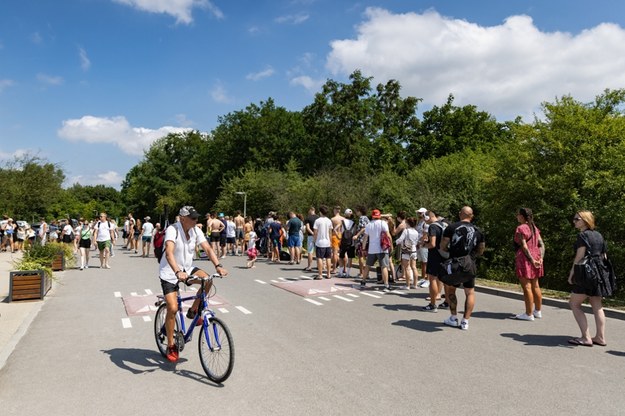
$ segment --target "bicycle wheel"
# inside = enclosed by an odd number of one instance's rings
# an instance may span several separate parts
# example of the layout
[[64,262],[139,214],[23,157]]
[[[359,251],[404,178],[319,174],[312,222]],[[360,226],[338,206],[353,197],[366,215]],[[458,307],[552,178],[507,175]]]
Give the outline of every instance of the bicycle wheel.
[[213,317],[206,325],[202,327],[202,332],[198,338],[198,349],[202,366],[209,379],[218,383],[225,381],[230,375],[233,369],[235,352],[232,337],[230,332],[226,325],[219,318]]
[[[166,358],[168,345],[167,336],[165,327],[165,323],[167,312],[167,306],[164,302],[157,310],[154,320],[154,329],[155,339],[158,349],[162,356]],[[179,330],[178,319],[177,321],[176,319],[175,328],[176,334]]]

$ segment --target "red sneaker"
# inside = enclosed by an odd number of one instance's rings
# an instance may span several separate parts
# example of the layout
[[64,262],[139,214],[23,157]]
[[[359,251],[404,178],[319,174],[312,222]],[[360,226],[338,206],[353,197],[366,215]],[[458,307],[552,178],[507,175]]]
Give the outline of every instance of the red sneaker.
[[167,355],[166,357],[169,361],[174,363],[178,361],[179,357],[178,349],[176,345],[168,347]]

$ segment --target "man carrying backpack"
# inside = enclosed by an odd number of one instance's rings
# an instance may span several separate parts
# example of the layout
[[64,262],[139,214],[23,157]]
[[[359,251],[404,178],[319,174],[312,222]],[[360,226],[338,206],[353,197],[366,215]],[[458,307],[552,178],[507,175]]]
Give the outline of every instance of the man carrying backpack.
[[[468,330],[470,317],[475,304],[475,276],[476,272],[475,257],[483,254],[485,246],[483,234],[476,226],[472,224],[473,212],[471,207],[465,206],[459,212],[460,221],[446,227],[440,246],[440,250],[443,257],[449,256],[450,261],[448,267],[453,268],[458,267],[458,274],[462,279],[462,283],[454,284],[445,284],[446,299],[449,304],[451,315],[443,323],[448,326],[459,327],[463,330]],[[466,298],[463,319],[459,322],[457,316],[457,304],[456,289],[462,284]]]
[[339,267],[338,278],[343,277],[347,278],[350,277],[353,259],[355,258],[355,243],[354,238],[355,232],[355,224],[353,218],[353,213],[351,209],[347,208],[344,213],[344,218],[342,221],[342,227],[343,231],[341,237],[339,259]]

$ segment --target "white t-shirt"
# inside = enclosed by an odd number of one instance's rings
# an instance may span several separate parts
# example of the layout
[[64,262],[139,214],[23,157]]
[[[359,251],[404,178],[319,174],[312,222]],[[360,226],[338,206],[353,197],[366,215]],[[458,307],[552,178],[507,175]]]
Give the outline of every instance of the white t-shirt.
[[[175,241],[174,256],[178,266],[182,270],[190,273],[193,268],[193,259],[195,255],[195,249],[197,245],[207,241],[202,231],[195,227],[189,229],[189,238],[188,241],[180,223],[176,223],[166,228],[164,240],[164,251],[168,241]],[[178,280],[168,262],[164,253],[161,259],[159,269],[159,275],[161,279],[176,285]]]
[[315,230],[317,230],[317,235],[315,243],[315,247],[326,248],[331,246],[331,241],[330,239],[332,227],[333,227],[332,222],[329,218],[325,217],[319,217],[315,222],[313,228]]
[[419,234],[419,239],[420,241],[423,237],[423,236],[428,234],[429,226],[425,221],[421,220],[417,225],[415,228]]
[[226,229],[226,237],[229,238],[235,238],[236,236],[236,226],[234,222],[230,220],[228,220],[226,224],[227,224]]
[[107,241],[111,240],[111,236],[114,232],[115,228],[113,223],[109,221],[98,221],[94,227],[94,231],[96,234],[96,241],[99,242]]
[[257,238],[257,234],[253,231],[250,231],[249,234],[249,238],[248,247],[250,248],[255,247],[255,243]]
[[143,233],[142,236],[147,237],[153,236],[152,235],[154,229],[154,225],[150,222],[145,222],[142,226]]
[[365,232],[368,236],[369,245],[368,252],[370,254],[377,254],[385,252],[381,249],[380,240],[380,235],[382,231],[388,232],[389,230],[387,222],[379,219],[373,219],[365,228]]
[[404,247],[411,246],[410,252],[416,252],[417,245],[419,241],[419,232],[414,228],[407,228],[403,230],[403,231],[400,237],[396,240],[396,244],[402,248],[402,253],[404,253]]
[[70,224],[66,224],[63,229],[62,235],[71,235],[72,231],[73,233],[73,228]]

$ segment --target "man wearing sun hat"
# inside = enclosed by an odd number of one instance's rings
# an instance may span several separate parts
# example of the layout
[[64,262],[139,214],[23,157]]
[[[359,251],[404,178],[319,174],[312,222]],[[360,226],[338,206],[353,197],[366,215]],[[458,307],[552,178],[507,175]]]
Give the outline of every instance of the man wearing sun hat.
[[369,242],[368,251],[363,279],[361,282],[361,288],[365,287],[367,278],[368,278],[370,269],[377,261],[381,269],[382,277],[384,286],[383,291],[387,292],[391,290],[388,282],[389,254],[389,249],[383,251],[381,244],[381,238],[383,233],[387,235],[392,244],[392,239],[389,230],[387,221],[381,221],[381,212],[377,209],[373,209],[371,214],[372,220],[365,228],[365,239]]
[[[197,226],[197,220],[200,214],[191,206],[183,206],[179,212],[180,221],[169,226],[166,231],[164,241],[165,250],[159,264],[159,275],[163,292],[167,306],[167,313],[165,323],[168,342],[167,360],[174,362],[178,361],[178,351],[174,341],[175,315],[178,311],[177,294],[180,282],[184,282],[191,275],[202,277],[209,276],[206,272],[194,266],[193,262],[196,246],[200,245],[220,275],[224,276],[229,273],[219,262],[218,258],[202,232]],[[200,299],[196,298],[187,315],[193,317],[197,311]],[[205,290],[210,290],[211,283],[209,281]]]

